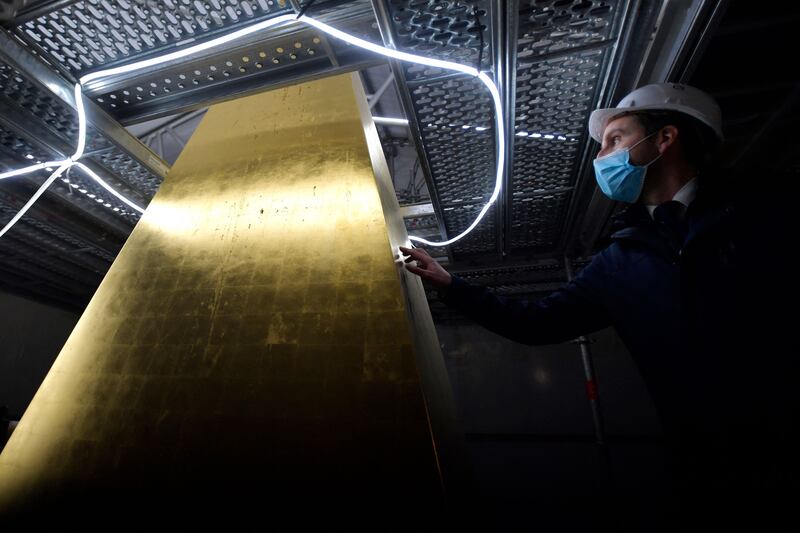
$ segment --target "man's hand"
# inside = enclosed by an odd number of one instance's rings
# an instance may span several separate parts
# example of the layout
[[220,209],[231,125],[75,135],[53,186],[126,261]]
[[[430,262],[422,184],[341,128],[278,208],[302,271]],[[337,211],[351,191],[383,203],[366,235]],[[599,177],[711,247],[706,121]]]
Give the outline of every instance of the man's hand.
[[[440,265],[423,249],[413,249],[400,246],[399,248],[404,255],[410,255],[405,260],[407,270],[430,282],[434,287],[442,289],[450,286],[452,279],[451,275]],[[417,267],[409,264],[412,261],[417,261]]]

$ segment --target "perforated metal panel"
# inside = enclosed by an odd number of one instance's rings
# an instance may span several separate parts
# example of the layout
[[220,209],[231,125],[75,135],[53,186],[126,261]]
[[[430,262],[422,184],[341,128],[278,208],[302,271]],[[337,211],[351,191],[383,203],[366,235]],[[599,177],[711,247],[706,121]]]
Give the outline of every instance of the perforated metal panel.
[[[16,109],[23,113],[28,113],[47,126],[67,148],[78,143],[78,119],[73,109],[39,88],[36,84],[8,65],[0,63],[0,102],[8,109]],[[101,165],[95,168],[116,188],[123,194],[131,195],[136,201],[149,200],[155,193],[161,178],[114,146],[94,129],[90,129],[88,133],[87,152],[106,150],[102,153],[84,158],[83,163],[95,161]],[[60,159],[69,152],[56,152],[28,136],[24,124],[16,124],[13,131],[8,127],[0,126],[0,150],[6,154],[0,163],[3,168],[9,169],[44,161]],[[73,203],[80,208],[93,212],[100,217],[120,217],[133,223],[140,217],[139,213],[126,205],[88,177],[79,177],[78,171],[72,171],[75,198]],[[66,175],[59,185],[53,185],[54,189],[61,189],[61,193],[71,193]],[[38,179],[41,183],[50,173],[43,170],[23,179]],[[121,180],[116,176],[126,176],[127,180]],[[91,203],[95,203],[106,209],[100,209]]]
[[4,100],[28,111],[45,124],[71,143],[77,144],[78,136],[78,127],[77,116],[72,109],[65,105],[52,95],[40,90],[32,81],[11,66],[0,61],[0,94]]
[[589,112],[594,109],[606,54],[610,53],[607,45],[618,37],[613,24],[619,2],[603,1],[529,1],[522,3],[519,16],[516,82],[515,134],[512,174],[510,178],[511,206],[509,242],[511,249],[548,250],[557,246],[575,181]]
[[[317,72],[331,73],[358,68],[379,62],[375,56],[334,39],[330,41],[316,30],[303,25],[284,25],[255,34],[172,65],[161,65],[92,82],[85,88],[87,96],[125,124],[180,112],[269,84],[286,83]],[[19,24],[14,31],[21,39],[75,79],[85,74],[168,53],[176,48],[209,40],[266,19],[293,12],[290,2],[282,0],[83,0],[69,3]],[[371,24],[374,18],[368,1],[334,2],[336,9],[330,8],[321,0],[315,3],[315,16],[335,25],[348,33],[379,42],[379,36]]]
[[161,178],[150,172],[129,155],[117,147],[88,156],[88,160],[95,161],[118,176],[125,176],[125,182],[118,180],[111,184],[121,192],[136,193],[150,199],[155,194],[161,182]]
[[[93,180],[73,169],[59,181],[51,185],[50,192],[69,197],[72,206],[100,218],[112,216],[133,224],[141,215],[112,195]],[[0,160],[0,167],[6,170],[53,159],[59,156],[0,125],[0,152],[3,156]],[[107,168],[105,172],[99,169],[107,179],[119,192],[136,197],[140,196],[142,189],[132,189],[127,183],[115,178],[117,172],[127,175],[138,175],[151,184],[151,192],[145,197],[150,198],[155,193],[160,180],[116,148],[117,156],[128,161],[132,170],[129,174],[124,168]],[[51,172],[44,169],[16,179],[36,184],[42,184]],[[84,158],[82,162],[92,161],[103,158],[106,154]],[[13,213],[9,216],[0,218],[0,223],[4,223],[13,217]]]
[[546,193],[540,196],[525,198],[516,201],[512,204],[511,245],[515,248],[532,248],[536,251],[546,252],[551,251],[560,236],[569,197],[569,192],[553,193]]
[[190,62],[139,74],[133,79],[122,79],[90,91],[93,99],[107,111],[127,122],[137,121],[140,117],[166,113],[160,108],[168,108],[171,114],[182,101],[201,101],[222,98],[228,94],[273,83],[282,78],[289,79],[298,74],[333,68],[327,49],[340,56],[342,63],[375,62],[376,58],[337,42],[329,43],[317,32],[302,30],[293,35],[276,39],[259,37],[258,42],[225,50]]
[[[108,268],[122,242],[141,215],[74,167],[53,183],[32,209],[0,240],[0,268],[31,281],[30,290],[46,295],[58,286],[61,301],[80,302],[94,291],[102,273]],[[7,170],[47,161],[59,160],[73,153],[78,143],[79,121],[71,100],[72,89],[69,83],[58,77],[47,64],[27,55],[27,50],[3,33],[0,67],[0,169]],[[118,145],[121,128],[110,135],[94,126],[93,120],[110,120],[100,116],[91,107],[85,154],[81,160],[118,191],[139,205],[145,206],[157,189],[162,177]],[[5,180],[0,185],[0,225],[5,225],[52,172],[52,168]],[[142,147],[139,153],[151,157],[151,164],[164,165],[153,154]]]
[[[422,55],[476,66],[481,42],[478,22],[487,29],[489,2],[482,1],[392,0],[387,4],[396,28],[396,43],[399,48]],[[412,67],[407,70],[410,80],[442,73],[441,69],[425,67]],[[482,65],[486,67],[491,65],[490,47],[490,30],[486,29],[484,36],[484,48]]]
[[429,160],[439,188],[439,199],[443,207],[455,207],[466,202],[487,201],[493,191],[494,181],[495,149],[493,135],[491,98],[482,83],[471,77],[458,77],[444,81],[427,83],[413,87],[411,91]]
[[[493,171],[495,156],[491,125],[493,120],[491,98],[483,84],[470,76],[456,75],[442,69],[404,63],[402,85],[407,84],[411,104],[437,194],[439,212],[449,237],[460,233],[472,223],[474,217],[491,194],[494,183]],[[492,29],[489,12],[490,2],[468,1],[389,0],[385,3],[392,26],[390,30],[397,49],[477,67],[480,54],[482,70],[492,69]],[[496,215],[492,211],[486,214],[485,222],[468,237],[452,246],[450,255],[494,251],[495,220],[487,220]],[[434,253],[441,256],[442,248],[435,248]],[[438,234],[432,240],[442,240]]]
[[287,0],[85,0],[75,2],[24,23],[16,31],[40,47],[77,77],[87,70],[94,70],[130,60],[134,56],[152,54],[192,39],[197,39],[226,31],[245,22],[251,23],[292,9]]
[[[476,254],[494,250],[496,230],[496,207],[492,206],[487,212],[480,224],[470,233],[452,246],[453,252],[457,254]],[[445,207],[445,224],[448,235],[454,236],[463,231],[473,223],[486,202],[474,202],[455,207]]]
[[[478,60],[483,26],[482,70],[494,75],[499,60],[517,67],[497,81],[505,101],[513,103],[508,111],[510,162],[508,181],[497,203],[471,235],[449,248],[430,248],[437,257],[446,252],[455,262],[473,255],[528,251],[556,253],[575,192],[577,173],[586,151],[585,121],[601,95],[600,81],[607,76],[614,44],[620,42],[621,13],[628,7],[628,0],[520,0],[517,13],[501,13],[497,4],[488,1],[438,0],[376,0],[389,16],[376,22],[369,0],[317,0],[311,14],[343,30],[374,42],[382,40],[377,25],[388,30],[397,49],[475,66]],[[43,3],[7,28],[69,78],[151,57],[193,42],[201,42],[264,19],[292,11],[292,4],[276,0],[80,0]],[[377,63],[383,60],[306,27],[277,28],[185,62],[103,80],[87,86],[87,96],[117,120],[129,123],[183,111],[258,90]],[[438,227],[452,237],[468,227],[493,190],[495,157],[494,118],[489,92],[476,79],[433,68],[401,63],[399,86],[421,144],[437,216],[406,221],[410,232],[439,241]],[[77,121],[71,108],[8,65],[0,64],[1,102],[32,116],[60,141],[59,150],[68,152],[77,142]],[[161,178],[104,135],[91,127],[86,160],[118,189],[146,203],[158,187]],[[66,177],[71,183],[57,182],[51,191],[96,218],[104,216],[129,225],[139,217],[76,171]],[[26,162],[23,154],[30,154],[34,161],[53,157],[53,148],[38,137],[0,121],[0,147],[6,167]],[[44,173],[30,177],[31,182],[44,179]]]
[[[557,252],[584,147],[586,122],[599,97],[599,84],[609,64],[610,45],[619,39],[620,18],[625,1],[528,0],[519,2],[517,15],[510,14],[506,20],[495,4],[463,1],[387,0],[389,31],[399,49],[474,65],[480,40],[472,12],[477,8],[485,25],[483,69],[498,72],[494,61],[503,61],[516,67],[514,74],[497,81],[505,101],[515,103],[505,120],[510,132],[511,165],[507,183],[497,209],[492,209],[470,236],[452,246],[449,252],[456,261],[464,255],[514,251]],[[477,80],[430,67],[403,66],[401,87],[406,86],[428,165],[438,209],[449,239],[465,229],[494,189],[495,141],[492,104],[487,90]],[[498,35],[515,44],[515,49],[494,50],[489,45]],[[494,213],[503,212],[502,222]]]
[[[53,284],[66,291],[70,292],[77,287],[85,289],[95,284],[97,280],[87,281],[84,277],[79,274],[75,274],[68,269],[57,267],[48,262],[37,259],[35,255],[31,254],[16,254],[11,256],[2,258],[2,264],[6,265],[17,271],[25,272],[35,276],[40,279],[58,279],[59,281]],[[14,244],[3,245],[6,250],[14,250]],[[18,248],[26,250],[31,249],[27,246],[21,246],[17,245]]]
[[45,238],[27,239],[23,242],[17,237],[12,237],[4,246],[5,254],[12,253],[11,261],[20,260],[27,262],[47,271],[75,282],[89,286],[97,282],[97,273],[91,273],[80,266],[58,257],[47,257],[53,254],[54,250],[68,252],[63,246],[59,246],[59,241]]
[[18,166],[15,162],[21,163],[25,160],[47,160],[50,154],[45,150],[38,146],[34,146],[27,140],[14,132],[0,125],[0,150],[3,154],[0,164],[4,170],[9,170]]
[[319,55],[326,62],[321,38],[315,34],[306,34],[297,37],[284,39],[243,48],[236,53],[232,51],[196,62],[161,71],[156,76],[140,76],[132,83],[115,90],[101,93],[94,99],[109,111],[118,110],[124,113],[126,107],[134,106],[141,102],[145,103],[174,93],[228,83],[233,80],[244,78],[255,73],[261,73],[297,62],[314,59]]
[[520,2],[517,58],[521,64],[529,60],[534,60],[548,54],[565,51],[588,44],[597,43],[612,37],[611,29],[613,16],[622,2],[611,0],[524,0]]
[[62,243],[61,251],[67,251],[82,250],[82,256],[90,256],[101,260],[109,264],[114,259],[115,255],[93,245],[93,243],[87,239],[78,238],[57,227],[32,217],[29,217],[22,222],[22,228],[32,228],[39,231],[36,232],[37,238],[47,238],[43,236],[56,239]]

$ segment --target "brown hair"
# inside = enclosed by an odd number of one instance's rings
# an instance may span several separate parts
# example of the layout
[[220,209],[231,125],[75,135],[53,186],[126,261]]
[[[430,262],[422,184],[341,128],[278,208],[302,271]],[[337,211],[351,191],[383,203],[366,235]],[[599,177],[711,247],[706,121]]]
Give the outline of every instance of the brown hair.
[[614,117],[633,116],[645,130],[645,135],[650,135],[660,130],[667,125],[671,125],[678,129],[684,154],[687,160],[700,170],[709,166],[719,143],[718,139],[711,128],[697,119],[686,114],[675,111],[646,110],[626,112]]

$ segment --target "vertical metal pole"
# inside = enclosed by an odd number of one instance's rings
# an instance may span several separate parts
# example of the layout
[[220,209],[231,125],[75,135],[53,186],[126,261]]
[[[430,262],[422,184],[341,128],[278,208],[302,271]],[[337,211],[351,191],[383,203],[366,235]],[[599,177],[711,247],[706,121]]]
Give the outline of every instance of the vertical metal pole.
[[[604,425],[600,403],[594,372],[591,353],[589,346],[590,341],[587,337],[581,336],[575,341],[580,347],[584,371],[587,397],[590,403],[594,424],[596,441],[600,446],[605,445]],[[564,263],[568,282],[572,281],[574,277],[573,267],[570,259],[565,256]]]
[[501,194],[497,203],[498,224],[497,243],[498,252],[504,257],[511,246],[511,238],[513,195],[512,184],[514,163],[516,87],[519,5],[519,0],[506,0],[491,3],[495,11],[492,15],[492,20],[496,22],[497,28],[495,58],[496,78],[503,103],[507,150]]

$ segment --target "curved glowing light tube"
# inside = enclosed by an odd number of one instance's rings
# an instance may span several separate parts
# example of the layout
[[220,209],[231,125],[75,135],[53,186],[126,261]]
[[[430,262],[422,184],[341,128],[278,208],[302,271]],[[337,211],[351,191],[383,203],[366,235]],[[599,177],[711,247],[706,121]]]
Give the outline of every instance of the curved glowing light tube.
[[296,17],[293,13],[272,18],[212,40],[158,57],[136,62],[131,64],[88,74],[80,78],[79,83],[75,85],[75,98],[79,121],[79,140],[75,153],[67,160],[39,164],[0,174],[0,179],[12,177],[55,165],[59,166],[28,202],[0,232],[0,238],[8,231],[52,183],[70,166],[77,166],[108,191],[127,205],[140,212],[144,210],[117,192],[90,169],[77,161],[84,155],[87,124],[82,95],[82,86],[94,80],[113,75],[122,74],[180,59],[244,37],[261,30],[284,23],[302,22],[314,27],[329,35],[374,53],[402,61],[455,71],[477,77],[490,91],[495,109],[497,154],[495,187],[489,201],[485,204],[472,224],[464,231],[455,237],[445,241],[434,242],[410,235],[409,240],[433,246],[446,246],[461,239],[475,228],[498,197],[502,184],[505,155],[505,135],[501,100],[496,86],[486,74],[472,67],[452,62],[415,55],[387,48],[353,36],[317,20],[304,16]]
[[82,163],[76,161],[73,165],[79,168],[87,174],[105,189],[128,206],[141,213],[144,213],[144,209],[129,200],[114,189],[98,175],[88,167]]
[[77,161],[83,156],[85,148],[87,121],[83,102],[81,85],[76,83],[74,92],[79,121],[79,139],[76,151],[69,159],[45,162],[0,174],[0,180],[54,166],[58,167],[40,187],[28,201],[0,231],[0,239],[11,229],[58,177],[72,166],[77,166],[104,188],[127,205],[143,214],[144,209],[132,202],[112,188],[99,176],[85,165]]
[[65,171],[73,164],[71,160],[64,160],[59,168],[54,171],[51,175],[28,201],[0,231],[0,238],[22,217],[53,182]]
[[86,123],[87,123],[83,101],[81,85],[76,83],[74,92],[76,105],[78,111],[79,121],[79,137],[78,146],[75,153],[69,158],[73,161],[76,161],[82,157],[85,148],[86,128],[87,130]]
[[61,160],[55,161],[47,162],[26,167],[2,173],[0,173],[0,180],[32,172],[50,167],[57,167],[66,162],[71,160]]
[[502,105],[498,91],[492,80],[485,74],[472,67],[456,63],[419,56],[386,48],[352,36],[319,21],[303,16],[299,20],[307,23],[328,34],[352,44],[381,55],[404,61],[436,67],[448,70],[453,70],[478,77],[489,90],[492,96],[495,109],[497,152],[495,187],[489,201],[485,204],[472,224],[464,231],[458,235],[445,241],[435,242],[409,235],[409,240],[433,246],[444,246],[460,240],[475,228],[499,195],[502,184],[503,172],[505,157],[505,134],[503,120]]

